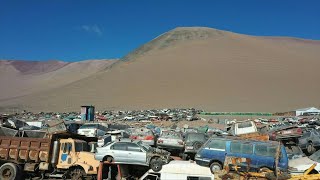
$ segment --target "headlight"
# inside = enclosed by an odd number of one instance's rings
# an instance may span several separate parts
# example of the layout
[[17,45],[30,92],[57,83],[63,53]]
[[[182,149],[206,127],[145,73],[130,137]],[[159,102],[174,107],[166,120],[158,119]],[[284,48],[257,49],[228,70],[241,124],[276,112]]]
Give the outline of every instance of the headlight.
[[197,158],[201,158],[201,155],[200,154],[196,154],[195,157]]

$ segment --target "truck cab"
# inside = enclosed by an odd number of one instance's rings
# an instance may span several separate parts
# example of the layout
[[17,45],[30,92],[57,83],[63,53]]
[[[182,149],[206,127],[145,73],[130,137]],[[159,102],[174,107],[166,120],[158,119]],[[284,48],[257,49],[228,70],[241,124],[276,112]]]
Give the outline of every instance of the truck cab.
[[94,153],[89,152],[90,150],[88,143],[86,141],[69,138],[67,139],[60,139],[59,141],[60,147],[58,147],[59,149],[59,155],[57,161],[57,168],[62,169],[69,169],[73,167],[76,168],[82,168],[86,174],[97,174],[97,172],[99,165],[99,161],[95,160],[94,155]]

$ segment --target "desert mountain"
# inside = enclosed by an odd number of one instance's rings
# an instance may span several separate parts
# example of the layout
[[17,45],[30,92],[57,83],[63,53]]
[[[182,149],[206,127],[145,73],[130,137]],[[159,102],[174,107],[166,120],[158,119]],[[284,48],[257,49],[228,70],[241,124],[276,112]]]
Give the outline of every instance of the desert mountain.
[[50,89],[24,96],[0,101],[3,106],[12,106],[37,111],[64,111],[79,110],[79,105],[90,104],[95,105],[97,109],[134,109],[184,107],[193,107],[213,111],[284,111],[307,106],[319,106],[320,98],[320,85],[318,81],[320,74],[320,41],[309,40],[285,37],[262,37],[239,34],[210,28],[194,27],[190,28],[177,28],[161,35],[130,53],[107,70],[98,72],[81,80],[66,84],[62,87]]
[[59,61],[22,61],[4,60],[0,60],[0,80],[1,86],[0,101],[6,99],[10,99],[14,97],[18,97],[29,94],[34,93],[53,88],[57,88],[62,86],[79,80],[87,77],[100,71],[105,69],[115,62],[115,60],[91,60],[71,63]]

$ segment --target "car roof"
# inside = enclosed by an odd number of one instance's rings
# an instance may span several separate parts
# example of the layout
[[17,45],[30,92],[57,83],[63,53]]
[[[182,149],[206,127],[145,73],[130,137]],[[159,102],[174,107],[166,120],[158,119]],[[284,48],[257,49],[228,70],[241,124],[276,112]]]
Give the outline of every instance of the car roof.
[[223,136],[221,137],[211,137],[210,140],[215,139],[230,141],[240,141],[246,143],[259,143],[270,144],[277,145],[280,143],[276,141],[264,141],[254,140],[248,139],[244,139],[240,137],[230,136]]
[[[157,173],[165,173],[180,174],[199,175],[203,175],[212,177],[213,175],[208,167],[204,167],[196,164],[195,162],[187,161],[182,161],[174,160],[169,163],[165,165],[163,165],[162,169]],[[149,172],[154,172],[151,170],[149,170]],[[192,171],[189,170],[192,169]]]

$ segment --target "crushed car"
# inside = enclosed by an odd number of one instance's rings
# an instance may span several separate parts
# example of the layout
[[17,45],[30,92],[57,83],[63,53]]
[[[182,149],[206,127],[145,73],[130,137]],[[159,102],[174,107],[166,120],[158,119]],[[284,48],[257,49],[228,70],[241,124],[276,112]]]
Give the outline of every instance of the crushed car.
[[296,125],[291,125],[281,124],[281,125],[273,127],[269,129],[269,136],[270,140],[279,141],[277,140],[293,139],[298,138],[302,136],[302,129]]

